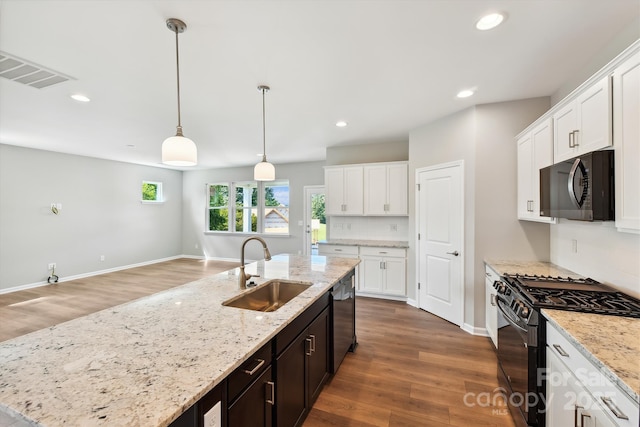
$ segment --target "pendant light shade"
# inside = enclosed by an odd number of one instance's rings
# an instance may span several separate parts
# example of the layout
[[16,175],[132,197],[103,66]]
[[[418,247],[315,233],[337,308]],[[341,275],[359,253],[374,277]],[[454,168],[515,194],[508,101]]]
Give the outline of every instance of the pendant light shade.
[[265,109],[265,93],[270,90],[269,86],[262,85],[257,87],[262,94],[263,127],[263,154],[262,161],[255,166],[254,171],[254,180],[259,181],[271,181],[275,180],[275,169],[273,165],[267,161],[266,154]]
[[167,28],[175,33],[176,47],[176,67],[177,89],[178,124],[177,126],[176,135],[168,138],[162,143],[162,163],[173,166],[193,166],[197,164],[197,148],[194,142],[190,139],[183,136],[181,123],[180,102],[180,82],[179,65],[178,34],[186,31],[186,24],[179,19],[171,18],[166,21]]

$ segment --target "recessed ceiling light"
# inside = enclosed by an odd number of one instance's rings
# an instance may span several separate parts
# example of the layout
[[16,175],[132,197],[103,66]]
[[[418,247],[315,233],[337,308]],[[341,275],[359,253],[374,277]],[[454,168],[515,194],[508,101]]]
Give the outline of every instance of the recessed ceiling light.
[[336,126],[339,127],[345,127],[347,126],[347,122],[345,121],[338,121],[337,123],[336,121]]
[[459,92],[458,91],[457,97],[460,98],[466,98],[471,96],[475,93],[474,92],[473,90],[463,90]]
[[489,30],[494,28],[501,24],[505,20],[506,15],[502,13],[492,13],[484,16],[477,21],[476,26],[477,30]]
[[91,99],[86,96],[81,94],[72,94],[70,97],[75,100],[81,102],[89,102],[90,100]]

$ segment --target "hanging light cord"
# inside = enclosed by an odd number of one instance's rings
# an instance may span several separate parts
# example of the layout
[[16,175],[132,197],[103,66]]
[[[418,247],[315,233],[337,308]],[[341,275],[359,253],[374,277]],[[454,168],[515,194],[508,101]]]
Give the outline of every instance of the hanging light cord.
[[182,136],[181,116],[180,97],[180,77],[179,58],[178,35],[179,31],[177,27],[175,28],[176,48],[176,65],[177,87],[177,97],[178,115],[177,136]]
[[266,130],[265,121],[266,123],[265,114],[265,88],[262,88],[262,99],[263,127],[263,157],[262,161],[264,162],[268,161],[266,159]]

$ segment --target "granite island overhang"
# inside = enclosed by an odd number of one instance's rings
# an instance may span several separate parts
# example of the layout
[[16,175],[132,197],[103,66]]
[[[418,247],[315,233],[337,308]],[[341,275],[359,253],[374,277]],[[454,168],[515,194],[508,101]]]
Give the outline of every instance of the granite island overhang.
[[274,312],[265,313],[223,306],[223,302],[250,290],[240,290],[238,283],[238,268],[225,272],[0,343],[0,410],[24,420],[26,425],[51,427],[58,426],[166,426],[217,385],[254,353],[357,266],[359,259],[281,254],[273,257],[272,261],[259,261],[246,265],[246,273],[261,276],[254,279],[258,285],[272,279],[285,279],[313,283],[309,288]]

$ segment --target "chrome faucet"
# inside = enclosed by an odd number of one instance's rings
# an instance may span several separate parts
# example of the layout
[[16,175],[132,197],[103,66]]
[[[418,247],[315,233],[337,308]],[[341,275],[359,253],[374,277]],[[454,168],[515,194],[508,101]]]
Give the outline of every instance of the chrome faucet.
[[250,237],[245,240],[242,245],[241,250],[240,272],[239,279],[239,285],[241,289],[246,289],[247,285],[247,281],[252,277],[260,277],[256,275],[246,274],[245,273],[244,269],[245,265],[245,261],[244,253],[246,244],[251,240],[257,240],[261,242],[264,250],[265,261],[271,260],[271,255],[267,246],[266,242],[261,238],[256,236],[257,237]]

